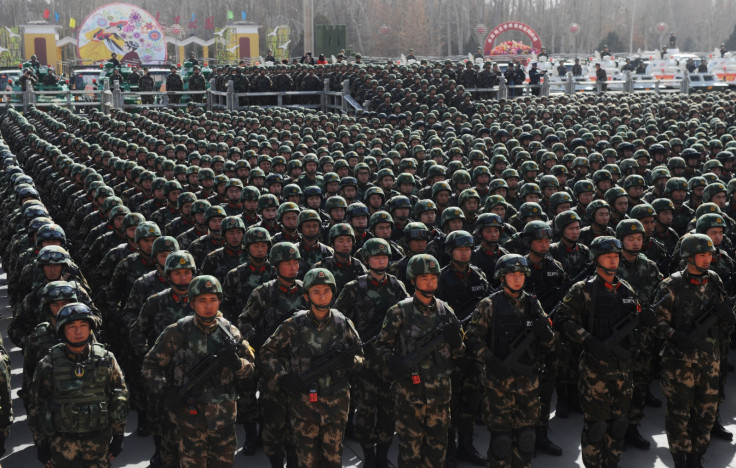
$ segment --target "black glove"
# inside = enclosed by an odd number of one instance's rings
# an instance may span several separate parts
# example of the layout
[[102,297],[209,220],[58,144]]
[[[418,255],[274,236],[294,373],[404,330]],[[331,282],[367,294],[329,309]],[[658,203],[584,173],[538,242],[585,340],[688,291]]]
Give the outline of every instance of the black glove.
[[503,380],[512,377],[513,374],[507,364],[503,362],[504,361],[494,355],[486,359],[486,371],[490,374],[499,379]]
[[44,444],[37,447],[37,457],[40,462],[45,466],[49,461],[51,458],[50,450],[47,444]]
[[732,305],[729,301],[725,301],[715,306],[715,312],[718,317],[722,323],[728,325],[732,324],[736,321],[736,317],[734,313]]
[[610,353],[606,346],[599,340],[591,335],[585,340],[585,344],[588,351],[596,358],[602,361],[604,361],[610,358]]
[[124,437],[123,433],[118,435],[114,435],[111,440],[109,450],[112,457],[116,457],[122,452],[123,446]]
[[640,317],[642,322],[645,326],[650,328],[655,326],[658,322],[654,311],[651,307],[646,307],[642,309]]
[[226,351],[221,355],[221,360],[224,367],[228,367],[234,371],[240,370],[243,366],[242,361],[235,351]]
[[308,392],[307,386],[300,376],[294,373],[289,373],[284,375],[279,378],[279,385],[283,391],[292,395],[293,396],[298,396],[304,394]]
[[678,330],[674,332],[670,339],[679,350],[687,353],[691,352],[695,350],[695,345],[691,338],[689,337],[687,333]]
[[539,318],[533,323],[532,328],[533,333],[542,341],[549,341],[554,338],[554,334],[552,329],[550,323],[549,319],[545,318]]
[[161,401],[162,405],[170,411],[174,413],[182,413],[185,408],[185,403],[178,391],[173,388],[168,388],[162,393],[161,397]]
[[405,364],[399,356],[394,355],[389,358],[387,362],[387,366],[389,371],[396,377],[402,379],[407,377],[411,373],[411,369]]
[[451,348],[457,348],[461,346],[463,338],[461,330],[461,325],[456,322],[448,322],[443,328],[443,333],[445,337]]

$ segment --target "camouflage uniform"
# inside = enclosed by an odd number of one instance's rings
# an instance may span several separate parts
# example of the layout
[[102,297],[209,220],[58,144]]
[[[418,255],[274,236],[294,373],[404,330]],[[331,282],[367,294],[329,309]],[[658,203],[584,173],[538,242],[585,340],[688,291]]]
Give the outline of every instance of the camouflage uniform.
[[235,249],[225,243],[224,246],[217,249],[208,254],[201,264],[201,274],[211,275],[216,277],[223,284],[228,272],[247,262],[248,258],[248,251],[240,247]]
[[[300,467],[329,467],[338,468],[342,466],[342,441],[348,414],[350,398],[350,385],[346,369],[337,369],[319,378],[314,382],[304,382],[306,391],[290,392],[288,408],[292,432]],[[312,360],[330,351],[336,345],[348,347],[362,343],[351,321],[336,309],[331,309],[324,320],[318,321],[311,311],[302,310],[285,320],[261,348],[260,359],[269,380],[277,380],[289,372],[302,374],[310,370]],[[361,349],[345,367],[351,368],[363,362]]]
[[224,299],[221,308],[223,313],[228,320],[236,321],[238,317],[245,307],[246,303],[254,290],[259,286],[275,278],[277,273],[267,260],[262,265],[257,266],[248,261],[229,271],[228,271],[222,284],[223,288]]
[[178,457],[180,467],[233,466],[236,446],[235,423],[237,416],[236,399],[236,381],[247,377],[253,370],[254,356],[247,342],[241,336],[239,330],[219,314],[215,320],[225,327],[238,345],[237,355],[242,366],[236,371],[224,366],[217,370],[198,395],[182,400],[178,392],[190,382],[192,369],[205,358],[222,350],[227,337],[215,323],[204,325],[191,314],[166,327],[144,358],[142,372],[148,388],[166,409],[170,420],[176,427],[179,438]]
[[[294,312],[304,308],[306,304],[303,298],[302,283],[298,279],[291,288],[284,287],[279,279],[274,279],[257,287],[251,294],[242,312],[238,318],[238,326],[243,332],[257,353],[262,345],[285,319],[289,318]],[[261,379],[259,383],[260,393],[258,402],[263,419],[262,434],[264,450],[268,457],[283,457],[283,453],[294,450],[290,432],[287,428],[287,413],[286,397],[274,382]]]
[[309,247],[305,245],[303,241],[296,245],[298,245],[301,258],[299,261],[300,266],[298,278],[303,278],[313,265],[329,257],[333,256],[333,252],[331,248],[324,244],[318,241],[314,246]]
[[[201,268],[207,255],[224,246],[225,242],[224,238],[214,238],[211,234],[207,234],[191,242],[186,249],[191,253],[195,260],[196,264]],[[180,248],[185,248],[180,244]],[[181,236],[179,237],[185,236],[186,233]]]
[[101,345],[93,343],[80,355],[70,354],[65,344],[61,343],[54,346],[38,364],[29,394],[28,420],[38,449],[48,451],[53,466],[74,468],[79,466],[104,468],[110,466],[110,435],[123,437],[127,413],[127,391],[122,372],[114,356]]
[[691,455],[702,457],[710,444],[710,432],[716,420],[719,393],[718,388],[722,337],[716,327],[710,327],[704,340],[714,347],[711,353],[693,345],[685,347],[677,345],[675,335],[682,333],[687,334],[695,328],[695,320],[712,306],[722,303],[727,299],[719,276],[710,270],[703,276],[695,276],[685,270],[663,280],[655,292],[654,302],[660,304],[654,309],[658,322],[657,333],[665,342],[662,358],[661,382],[662,390],[668,401],[665,419],[665,426],[670,449],[675,458],[681,453],[687,454],[688,462]]
[[[615,465],[620,461],[623,449],[624,438],[629,422],[627,416],[633,391],[632,370],[632,355],[627,359],[612,355],[604,361],[591,351],[593,339],[600,344],[614,333],[612,326],[631,314],[638,314],[640,308],[631,288],[625,281],[619,281],[613,284],[606,283],[600,276],[596,275],[586,280],[576,283],[565,296],[559,309],[556,322],[557,328],[573,342],[587,345],[580,359],[580,378],[578,387],[584,418],[584,425],[581,438],[583,460],[586,466]],[[624,349],[629,349],[639,344],[635,333],[624,339],[621,344]]]
[[408,297],[405,287],[395,276],[387,275],[383,281],[377,281],[369,274],[365,274],[350,282],[345,286],[333,306],[344,313],[346,317],[352,320],[364,344],[365,365],[356,372],[353,396],[356,408],[355,436],[362,448],[372,450],[374,445],[378,444],[378,449],[387,451],[392,442],[395,428],[395,414],[394,403],[391,391],[391,379],[385,367],[376,354],[375,342],[366,343],[379,333],[387,310],[393,305]]
[[11,365],[9,356],[5,349],[2,339],[0,337],[0,457],[5,451],[5,442],[9,435],[10,428],[14,420],[13,415],[11,384]]
[[179,234],[176,238],[179,244],[180,248],[188,250],[191,244],[195,241],[208,234],[208,230],[206,228],[200,231],[196,225],[185,231],[181,234]]
[[333,255],[315,263],[311,268],[324,268],[329,270],[333,275],[336,281],[337,287],[336,296],[339,295],[347,283],[354,280],[360,276],[367,273],[367,269],[361,261],[351,255],[348,262],[344,264],[338,261],[336,257]]
[[[399,439],[399,468],[420,466],[429,468],[444,466],[450,426],[450,414],[452,359],[464,354],[465,344],[452,348],[446,341],[411,370],[412,375],[402,375],[394,386],[397,417],[397,432]],[[416,299],[401,300],[387,311],[382,330],[376,344],[376,353],[386,362],[393,358],[403,358],[415,350],[415,341],[430,332],[441,324],[459,324],[452,310],[440,300],[433,300],[427,307]]]
[[[536,369],[539,354],[552,347],[554,336],[550,328],[548,341],[535,340],[519,362],[533,369],[529,376],[512,371],[512,377],[500,378],[487,369],[485,375],[483,401],[483,418],[491,434],[487,462],[487,467],[530,467],[534,446],[535,429],[540,417],[539,380]],[[519,298],[513,298],[501,290],[480,302],[468,326],[466,340],[469,354],[482,363],[494,358],[504,360],[512,350],[511,345],[523,333],[534,333],[530,324],[537,320],[549,320],[535,296],[522,291]],[[507,450],[502,449],[501,444],[506,444]]]

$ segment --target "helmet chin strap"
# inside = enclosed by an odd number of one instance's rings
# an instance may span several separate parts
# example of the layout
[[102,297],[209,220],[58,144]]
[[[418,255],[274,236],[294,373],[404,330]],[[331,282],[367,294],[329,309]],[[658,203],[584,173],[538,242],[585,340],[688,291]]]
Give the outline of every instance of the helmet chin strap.
[[380,275],[384,275],[387,271],[387,268],[375,268],[369,267],[369,270],[374,272]]
[[437,290],[429,291],[420,289],[415,286],[415,291],[420,293],[421,294],[425,297],[430,299],[433,298],[436,291]]
[[699,266],[690,258],[686,261],[689,265],[693,265],[694,268],[698,270],[698,272],[702,274],[703,273],[707,272],[709,268],[707,267],[704,268]]
[[630,254],[635,256],[641,253],[641,249],[630,249],[622,248],[622,250]]
[[617,269],[613,269],[613,270],[602,266],[599,264],[598,263],[597,268],[602,270],[608,275],[615,275],[617,271]]
[[517,289],[511,288],[508,284],[504,282],[503,287],[508,290],[515,295],[521,293],[523,290],[523,285],[522,287]]

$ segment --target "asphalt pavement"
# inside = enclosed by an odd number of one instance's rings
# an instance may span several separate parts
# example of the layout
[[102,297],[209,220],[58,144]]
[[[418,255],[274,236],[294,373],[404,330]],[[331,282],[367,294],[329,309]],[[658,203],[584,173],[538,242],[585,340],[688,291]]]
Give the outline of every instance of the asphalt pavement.
[[[7,338],[7,328],[12,316],[8,303],[5,273],[0,270],[0,332],[11,358],[12,370],[13,404],[15,420],[6,443],[6,453],[0,461],[0,467],[10,468],[40,466],[27,422],[27,418],[21,401],[17,396],[22,377],[22,352]],[[630,447],[625,451],[620,466],[624,468],[654,468],[673,467],[664,430],[664,404],[662,408],[647,408],[640,432],[652,442],[652,449],[645,451]],[[552,418],[550,425],[550,438],[563,448],[563,456],[556,457],[540,454],[534,460],[534,467],[570,468],[583,466],[580,449],[580,434],[582,426],[582,415],[572,412],[568,419]],[[136,413],[132,411],[128,419],[123,453],[111,463],[113,467],[145,468],[153,451],[153,443],[150,437],[142,438],[135,435]],[[705,467],[710,468],[736,467],[736,444],[714,439],[705,457]],[[722,420],[729,430],[736,432],[736,395],[733,391],[736,387],[736,378],[730,374],[726,388],[728,396],[721,409]],[[255,456],[245,457],[239,448],[235,458],[235,467],[266,468],[270,466],[261,448]],[[360,467],[362,452],[356,441],[347,440],[344,447],[343,467]],[[486,428],[478,426],[476,430],[475,445],[479,451],[486,452],[489,440],[489,434]],[[388,457],[395,465],[397,454],[396,440]],[[241,447],[244,439],[243,427],[238,427],[238,440]],[[657,380],[651,385],[654,391],[660,398],[659,384]],[[736,363],[736,353],[731,352],[731,361]],[[466,463],[458,463],[459,468],[471,467]]]

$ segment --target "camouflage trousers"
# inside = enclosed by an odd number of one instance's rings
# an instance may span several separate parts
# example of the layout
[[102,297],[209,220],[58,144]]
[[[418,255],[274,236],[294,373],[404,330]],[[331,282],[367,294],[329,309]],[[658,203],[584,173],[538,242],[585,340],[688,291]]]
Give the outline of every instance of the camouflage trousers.
[[283,392],[267,387],[263,379],[262,382],[260,397],[258,401],[263,419],[262,432],[262,438],[264,451],[268,457],[285,456],[288,451],[292,449],[293,445],[292,435],[288,421],[288,410],[287,397]]
[[259,408],[257,396],[258,384],[258,371],[256,370],[252,375],[245,379],[238,380],[236,383],[238,396],[238,423],[258,422],[259,418]]
[[102,433],[86,439],[79,439],[57,435],[53,436],[50,440],[50,449],[52,465],[55,468],[106,468],[110,466],[109,455],[109,444],[111,437],[109,431],[102,431]]
[[618,371],[611,369],[610,365],[605,369],[598,369],[583,356],[580,364],[578,390],[581,406],[584,418],[584,425],[581,437],[582,458],[586,466],[595,466],[611,464],[615,465],[621,458],[624,446],[624,434],[616,434],[614,428],[616,420],[627,416],[633,391],[633,381],[630,368],[622,369]]
[[[519,468],[530,467],[533,451],[520,449],[519,436],[523,431],[533,431],[533,427],[538,423],[540,415],[540,403],[538,394],[539,382],[537,377],[531,378],[523,376],[517,376],[502,380],[486,379],[483,397],[483,419],[488,428],[492,438],[487,451],[487,467],[504,468]],[[497,452],[493,445],[493,438],[509,438],[514,441],[512,449],[502,458],[498,458],[504,455]]]
[[453,360],[451,414],[451,428],[462,434],[472,434],[474,430],[475,418],[479,411],[482,397],[482,369],[478,363],[473,359],[466,357]]
[[342,467],[343,439],[344,433],[347,422],[350,402],[350,392],[347,387],[329,395],[317,393],[317,401],[310,401],[310,395],[306,394],[298,398],[294,397],[290,398],[289,413],[295,448],[300,468],[338,468]]
[[655,373],[661,347],[661,341],[654,334],[652,330],[644,330],[640,349],[632,364],[633,390],[628,416],[631,424],[639,424],[643,417],[643,411],[646,405],[646,397],[649,389],[649,385]]
[[577,393],[577,385],[579,378],[578,372],[580,357],[582,350],[582,346],[569,340],[564,335],[559,335],[558,345],[560,350],[557,371],[556,385],[558,393],[558,398],[563,397],[570,398],[569,393],[573,392]]
[[356,373],[354,381],[356,386],[352,392],[356,406],[355,437],[362,447],[370,447],[376,444],[390,445],[394,436],[396,415],[394,401],[389,382],[374,369],[365,367]]
[[147,417],[150,432],[156,443],[159,454],[164,466],[169,467],[173,467],[178,466],[178,458],[179,442],[178,431],[170,413],[164,408],[159,397],[151,393],[152,394],[148,394]]
[[234,455],[237,443],[235,429],[235,424],[212,430],[198,430],[181,425],[177,427],[180,436],[178,449],[179,461],[178,468],[232,468],[234,464]]
[[537,425],[544,426],[549,426],[551,407],[551,402],[554,392],[557,379],[559,374],[560,356],[560,351],[559,344],[555,343],[552,349],[546,352],[542,360],[543,366],[541,369],[539,377],[539,395],[540,407],[539,420]]
[[663,355],[662,360],[661,384],[663,393],[667,399],[667,405],[665,417],[665,428],[671,453],[684,452],[688,453],[705,452],[710,442],[710,432],[715,422],[718,405],[718,385],[720,366],[719,360],[693,360],[682,358],[672,346],[667,346]]
[[399,397],[396,402],[397,420],[396,429],[399,441],[398,468],[414,468],[420,466],[424,468],[439,468],[444,466],[448,442],[448,432],[450,428],[450,404],[430,405],[418,403]]

